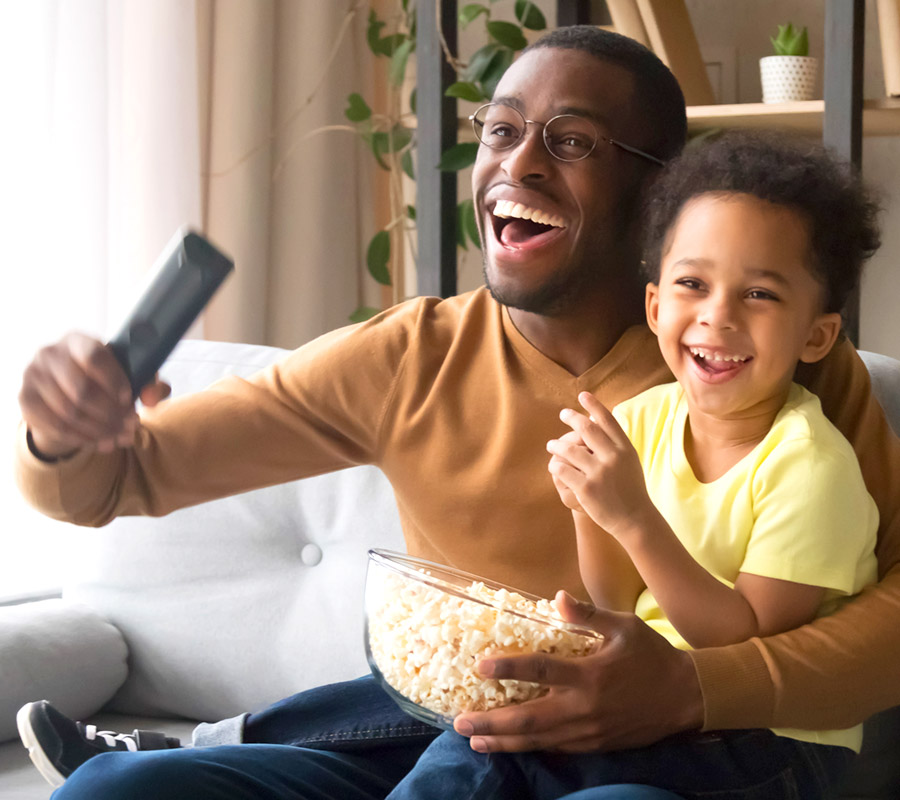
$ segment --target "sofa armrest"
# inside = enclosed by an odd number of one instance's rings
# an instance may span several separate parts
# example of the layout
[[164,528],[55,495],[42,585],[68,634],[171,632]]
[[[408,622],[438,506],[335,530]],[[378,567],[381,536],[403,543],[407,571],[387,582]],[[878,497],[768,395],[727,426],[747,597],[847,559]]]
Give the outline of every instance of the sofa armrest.
[[128,649],[122,636],[116,628],[87,606],[56,599],[0,607],[0,742],[16,736],[15,716],[19,708],[28,701],[47,699],[69,716],[80,719],[97,712],[113,695],[126,678]]

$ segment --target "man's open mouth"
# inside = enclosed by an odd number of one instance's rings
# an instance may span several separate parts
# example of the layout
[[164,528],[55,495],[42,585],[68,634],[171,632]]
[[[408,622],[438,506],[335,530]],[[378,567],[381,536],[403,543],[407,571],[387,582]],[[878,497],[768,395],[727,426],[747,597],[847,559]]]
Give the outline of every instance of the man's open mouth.
[[508,200],[498,200],[493,209],[492,220],[495,236],[505,246],[519,247],[527,243],[537,243],[536,238],[566,228],[562,216],[555,215]]

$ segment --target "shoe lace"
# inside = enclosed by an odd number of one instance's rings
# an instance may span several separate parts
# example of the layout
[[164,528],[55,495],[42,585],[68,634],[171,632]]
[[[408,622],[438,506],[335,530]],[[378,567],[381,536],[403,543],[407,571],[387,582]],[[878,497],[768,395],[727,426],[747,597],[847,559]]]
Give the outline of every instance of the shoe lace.
[[85,727],[85,737],[89,740],[94,740],[101,737],[108,747],[115,748],[117,742],[123,742],[127,750],[134,752],[138,751],[137,743],[133,735],[121,733],[117,733],[113,731],[98,731],[96,725],[87,724]]

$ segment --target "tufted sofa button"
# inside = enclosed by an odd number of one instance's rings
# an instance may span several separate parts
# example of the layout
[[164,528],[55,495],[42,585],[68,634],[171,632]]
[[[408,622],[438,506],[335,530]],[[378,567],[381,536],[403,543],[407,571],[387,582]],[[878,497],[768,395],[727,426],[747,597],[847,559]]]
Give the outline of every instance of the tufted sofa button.
[[321,549],[317,544],[309,543],[302,547],[300,555],[301,562],[306,566],[312,567],[317,565],[321,562],[323,554]]

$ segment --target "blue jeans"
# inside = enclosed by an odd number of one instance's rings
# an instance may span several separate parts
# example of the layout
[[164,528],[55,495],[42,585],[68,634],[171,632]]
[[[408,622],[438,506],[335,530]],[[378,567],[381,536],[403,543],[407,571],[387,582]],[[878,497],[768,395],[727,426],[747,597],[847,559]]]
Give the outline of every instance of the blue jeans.
[[574,793],[578,800],[616,799],[653,800],[675,797],[726,800],[768,800],[829,797],[829,788],[853,755],[843,749],[792,743],[761,730],[723,734],[686,734],[646,748],[617,753],[574,756],[544,753],[482,755],[471,751],[464,737],[439,731],[408,716],[368,677],[311,690],[290,698],[246,719],[244,744],[176,750],[108,753],[85,762],[53,796],[54,800],[340,800],[424,800],[428,798],[508,798],[516,800],[558,800]]

